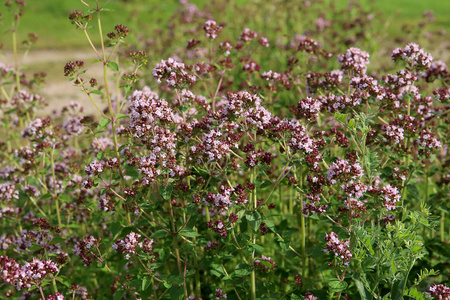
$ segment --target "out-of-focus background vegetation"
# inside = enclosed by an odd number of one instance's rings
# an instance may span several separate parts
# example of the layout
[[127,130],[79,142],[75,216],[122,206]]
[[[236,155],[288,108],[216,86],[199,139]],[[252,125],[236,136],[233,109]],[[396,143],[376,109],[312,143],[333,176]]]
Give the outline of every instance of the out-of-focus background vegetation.
[[[83,34],[80,30],[76,31],[68,19],[68,15],[76,9],[84,10],[85,6],[78,0],[32,0],[27,2],[28,6],[26,15],[21,22],[21,29],[19,37],[25,38],[27,32],[33,32],[39,35],[39,41],[34,47],[41,49],[55,48],[60,49],[88,47]],[[434,0],[362,0],[357,2],[367,9],[373,7],[381,13],[380,17],[384,19],[381,23],[388,22],[387,30],[390,35],[399,36],[403,34],[402,29],[403,25],[412,25],[417,23],[424,11],[433,10],[436,20],[429,28],[433,30],[444,28],[450,28],[450,1]],[[139,34],[145,35],[149,34],[150,30],[159,27],[166,27],[174,11],[180,6],[176,0],[167,1],[153,0],[112,0],[106,5],[112,12],[104,15],[105,28],[111,28],[117,24],[125,24]],[[210,10],[219,22],[227,18],[231,14],[236,14],[231,7],[257,4],[264,1],[237,0],[233,1],[226,0],[222,2],[230,3],[228,11],[215,10],[210,6]],[[10,34],[5,34],[8,28],[2,26],[2,33],[1,40],[6,48],[11,45]],[[349,0],[326,0],[324,4],[334,3],[337,7],[342,8],[348,4]],[[202,9],[210,4],[208,0],[193,0],[189,2]],[[270,0],[270,2],[276,2],[279,6],[290,0]],[[92,5],[95,1],[90,0],[86,2]],[[327,14],[326,4],[323,13]],[[249,18],[248,23],[254,22]],[[107,1],[100,1],[101,5]],[[7,24],[8,20],[2,20]]]
[[[144,49],[148,55],[148,64],[142,75],[150,80],[151,69],[161,60],[173,56],[183,56],[182,52],[189,40],[205,38],[201,25],[208,19],[214,19],[224,27],[220,40],[235,41],[246,27],[257,31],[260,36],[266,36],[273,49],[287,47],[298,42],[299,36],[308,36],[321,43],[326,50],[334,54],[330,66],[338,67],[336,55],[343,53],[350,47],[358,47],[370,53],[371,61],[369,68],[374,72],[387,71],[393,67],[390,57],[391,50],[411,42],[416,42],[438,59],[448,63],[450,44],[448,37],[450,30],[450,1],[430,0],[363,0],[359,1],[335,0],[182,0],[159,1],[154,0],[98,0],[99,6],[106,5],[108,11],[102,12],[102,27],[104,34],[113,30],[115,25],[122,24],[130,27],[131,33],[122,47],[123,52]],[[63,76],[63,65],[70,60],[84,60],[91,76],[95,77],[101,74],[101,65],[89,63],[96,58],[82,30],[75,28],[67,16],[77,9],[86,14],[93,13],[79,0],[28,0],[17,32],[19,41],[25,40],[31,31],[39,37],[29,53],[21,46],[20,53],[28,53],[20,62],[23,71],[30,73],[42,71],[47,74],[45,88],[41,92],[56,109],[71,100],[88,101],[79,90]],[[1,0],[0,41],[4,50],[0,55],[0,60],[6,64],[13,64],[11,29],[12,18]],[[275,49],[271,54],[260,58],[262,62],[269,62],[262,69],[275,68],[285,64],[286,58]],[[89,33],[94,44],[99,48],[100,42],[96,19],[89,22]],[[198,12],[202,14],[192,22],[180,19]],[[325,29],[320,29],[316,22],[320,19],[330,22]],[[88,5],[95,6],[97,0],[84,0]],[[143,79],[142,83],[149,84],[149,80]]]

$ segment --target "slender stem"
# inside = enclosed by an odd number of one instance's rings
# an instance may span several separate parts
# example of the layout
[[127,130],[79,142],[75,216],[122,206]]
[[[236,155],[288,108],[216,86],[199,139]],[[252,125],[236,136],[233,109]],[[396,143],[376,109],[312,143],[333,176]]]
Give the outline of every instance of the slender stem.
[[171,224],[173,239],[173,244],[175,252],[176,259],[177,261],[177,265],[179,273],[183,278],[184,295],[186,300],[188,297],[186,285],[186,282],[183,270],[182,270],[180,254],[178,244],[177,236],[177,232],[175,227],[175,223],[173,209],[172,203],[170,199],[168,200],[169,204],[169,209]]
[[15,72],[16,86],[16,90],[19,91],[20,89],[20,76],[18,59],[17,42],[17,34],[16,30],[17,28],[17,24],[15,24],[12,35],[13,41],[13,51],[15,66]]
[[55,200],[56,205],[56,209],[58,221],[58,225],[62,231],[62,225],[60,211],[59,202],[56,189],[57,181],[56,183],[56,178],[54,160],[54,145],[51,151],[51,164],[53,183],[53,192]]
[[47,299],[46,298],[41,286],[42,285],[37,286],[39,287],[39,290],[43,300]]
[[[301,247],[302,255],[302,278],[305,279],[306,271],[306,234],[305,217],[303,214],[303,210],[304,206],[303,201],[303,193],[299,193],[299,197],[301,212],[301,219],[302,243]],[[303,189],[303,171],[301,166],[300,169],[300,185]]]
[[[254,268],[251,273],[251,279],[250,277],[251,283],[251,298],[252,300],[256,300],[256,272]],[[252,199],[253,209],[256,210],[257,206],[257,192],[256,185],[253,191]],[[254,167],[251,177],[251,182],[254,183],[256,179],[256,170]],[[252,251],[251,260],[252,264],[254,264],[255,254],[255,250]],[[252,243],[255,244],[256,242],[256,234],[252,232]]]
[[[116,118],[115,113],[112,107],[111,95],[109,89],[107,73],[107,63],[104,44],[103,36],[102,32],[100,15],[100,11],[97,11],[97,16],[102,48],[103,73],[104,77],[105,93],[107,98],[109,110],[111,117],[111,124],[114,144],[116,159],[117,157],[119,175],[121,179],[121,185],[122,191],[125,187],[125,182],[121,165],[121,160],[119,151],[119,147],[116,129],[116,122],[117,122]],[[124,202],[123,206],[125,207],[126,216],[128,224],[131,225],[131,221],[130,214],[128,206]]]

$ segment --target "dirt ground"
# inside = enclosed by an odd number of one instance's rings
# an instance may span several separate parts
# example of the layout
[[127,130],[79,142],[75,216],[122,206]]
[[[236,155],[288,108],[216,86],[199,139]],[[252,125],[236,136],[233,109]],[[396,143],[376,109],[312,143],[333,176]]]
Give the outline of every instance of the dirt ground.
[[[45,98],[49,104],[45,109],[38,111],[38,115],[46,115],[55,110],[59,110],[71,101],[77,101],[84,106],[86,114],[100,115],[91,102],[86,94],[83,93],[80,88],[74,85],[73,82],[69,82],[69,78],[64,76],[64,66],[69,61],[84,60],[87,71],[83,76],[86,81],[93,77],[97,79],[100,84],[102,82],[103,74],[102,63],[92,63],[97,57],[91,49],[77,51],[69,50],[38,50],[32,51],[24,58],[20,59],[20,64],[24,67],[24,71],[28,74],[32,74],[43,70],[47,75],[46,81],[39,93]],[[0,60],[7,65],[14,65],[13,54],[7,52],[5,56],[0,56]],[[101,108],[105,106],[95,94],[94,99],[98,100],[97,105]]]

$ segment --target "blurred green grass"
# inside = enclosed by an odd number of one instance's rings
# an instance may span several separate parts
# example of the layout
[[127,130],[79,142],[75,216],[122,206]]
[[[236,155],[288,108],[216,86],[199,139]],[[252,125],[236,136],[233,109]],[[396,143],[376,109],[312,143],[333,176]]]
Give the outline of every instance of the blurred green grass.
[[[19,40],[25,39],[28,32],[33,32],[39,35],[39,42],[33,47],[41,49],[85,49],[88,45],[81,30],[76,30],[75,26],[71,24],[68,18],[69,14],[75,10],[86,12],[87,8],[78,0],[27,0],[26,14],[21,20],[19,31]],[[157,0],[111,0],[107,6],[112,12],[105,12],[102,17],[103,27],[105,32],[111,31],[116,24],[123,24],[128,26],[136,33],[148,36],[151,31],[158,27],[166,27],[174,11],[180,6],[176,0],[165,1]],[[418,23],[422,18],[423,11],[434,10],[436,22],[431,25],[430,29],[434,30],[443,29],[450,30],[450,1],[432,0],[377,0],[373,2],[376,8],[383,13],[385,19],[390,22],[388,28],[388,34],[395,36],[402,36],[401,26],[405,24],[413,25]],[[6,50],[11,48],[11,37],[8,27],[10,21],[6,12],[4,12],[3,25],[1,31],[0,42],[4,44]],[[326,0],[324,6],[332,1],[339,7],[345,7],[349,0]],[[201,7],[206,4],[209,0],[193,0],[189,2]],[[367,8],[372,0],[361,0],[357,1]],[[236,0],[235,3],[246,4],[248,0]],[[215,12],[216,17],[220,19],[221,12]],[[94,4],[95,0],[87,0],[88,4]],[[0,10],[6,10],[2,6]]]

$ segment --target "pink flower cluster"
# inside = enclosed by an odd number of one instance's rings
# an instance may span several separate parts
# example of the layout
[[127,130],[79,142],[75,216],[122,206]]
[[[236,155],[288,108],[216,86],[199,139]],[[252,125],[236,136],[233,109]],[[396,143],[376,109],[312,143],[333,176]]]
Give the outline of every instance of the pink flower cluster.
[[308,120],[309,121],[316,121],[319,115],[319,113],[322,107],[322,102],[318,100],[314,99],[310,97],[308,97],[299,101],[295,110],[295,115],[299,118],[304,118]]
[[355,179],[363,176],[363,171],[360,164],[357,162],[351,163],[345,159],[340,159],[333,163],[327,172],[327,179],[332,183],[330,184],[335,184],[339,181],[347,181],[351,179]]
[[140,246],[139,247],[143,252],[147,253],[151,253],[153,248],[153,239],[149,239],[145,238],[143,241],[139,241],[142,235],[132,232],[126,236],[124,240],[118,239],[112,247],[115,251],[122,254],[126,253],[125,257],[128,259],[130,258],[130,254],[137,254],[136,247]]
[[77,242],[72,250],[73,253],[78,256],[83,260],[85,266],[89,266],[91,265],[94,258],[98,258],[98,257],[91,249],[93,246],[98,247],[101,240],[101,238],[95,238],[91,235],[89,235],[82,240]]
[[0,201],[7,202],[8,202],[14,199],[19,199],[19,190],[18,192],[15,188],[15,184],[11,182],[7,182],[0,184]]
[[218,36],[218,35],[222,30],[223,29],[222,26],[217,25],[215,21],[213,20],[207,20],[203,26],[203,30],[204,28],[207,37],[212,39],[216,39]]
[[384,205],[385,207],[388,211],[397,209],[396,208],[396,203],[400,201],[401,197],[401,196],[397,187],[393,187],[389,184],[387,185],[381,189],[381,193],[383,194],[384,200]]
[[350,241],[348,240],[344,242],[344,241],[339,240],[339,238],[337,234],[333,232],[329,233],[331,234],[326,234],[325,237],[325,241],[327,241],[326,247],[326,251],[330,251],[334,253],[336,257],[338,257],[342,260],[342,264],[349,266],[350,260],[353,256],[351,253],[349,249],[350,245]]
[[427,294],[434,296],[435,296],[434,299],[443,300],[450,300],[450,288],[443,284],[435,284],[431,286],[430,286],[427,292]]
[[409,43],[403,48],[397,48],[393,51],[392,55],[392,59],[394,62],[400,60],[404,61],[408,68],[426,69],[430,68],[433,58],[430,54],[425,52],[418,44],[413,43]]
[[355,72],[356,74],[363,75],[367,72],[367,64],[369,64],[369,54],[356,47],[352,47],[347,50],[345,54],[338,56],[338,60],[341,65],[342,69]]
[[163,60],[154,68],[152,72],[153,76],[159,84],[163,80],[170,86],[175,88],[194,84],[196,81],[196,77],[187,73],[185,69],[186,69],[185,64],[181,62],[177,62],[174,58],[170,58],[167,60]]
[[49,260],[45,261],[42,261],[34,257],[32,262],[26,262],[22,267],[13,259],[7,256],[0,255],[0,263],[1,277],[3,281],[10,284],[14,286],[19,290],[23,288],[29,288],[36,284],[38,284],[44,280],[49,273],[55,273],[59,271],[57,264]]

